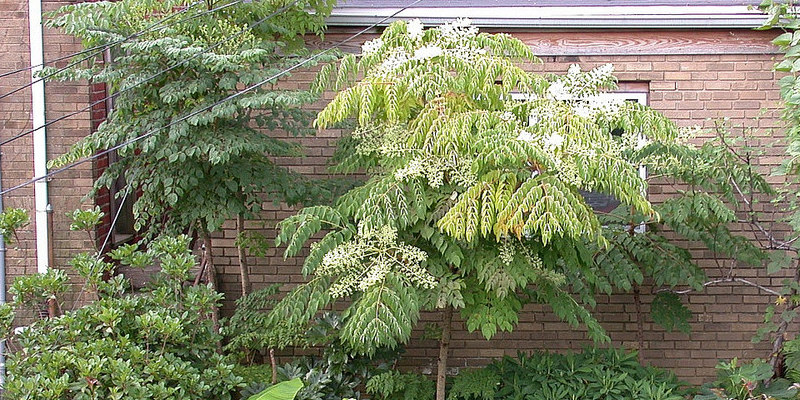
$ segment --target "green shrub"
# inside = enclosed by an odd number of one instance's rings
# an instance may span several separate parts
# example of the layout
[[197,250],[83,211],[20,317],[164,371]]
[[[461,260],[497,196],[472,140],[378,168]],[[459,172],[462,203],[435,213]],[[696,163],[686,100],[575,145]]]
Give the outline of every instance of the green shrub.
[[[209,315],[222,296],[206,286],[184,286],[190,270],[197,263],[188,249],[188,237],[166,238],[155,241],[147,252],[117,253],[121,257],[129,257],[141,261],[143,257],[160,264],[163,270],[146,292],[135,294],[126,293],[127,282],[121,275],[108,281],[97,280],[95,276],[84,276],[87,282],[97,282],[98,301],[55,318],[36,321],[11,338],[12,351],[8,358],[8,374],[4,399],[230,399],[232,391],[240,385],[241,379],[233,373],[234,366],[215,350],[220,337],[215,332]],[[98,273],[106,267],[81,269],[86,273]],[[86,261],[86,255],[76,257],[76,262]],[[133,260],[118,260],[129,264]]]
[[520,353],[517,358],[505,357],[482,369],[463,372],[455,378],[448,399],[480,399],[484,400],[497,399],[555,400],[560,399],[601,400],[682,400],[687,393],[672,374],[650,367],[643,367],[638,363],[636,354],[614,349],[601,349],[589,348],[580,353],[561,354],[537,353],[529,355]]
[[435,394],[435,386],[433,381],[424,376],[414,373],[403,373],[393,370],[378,374],[369,379],[366,384],[366,391],[377,399],[386,400],[404,400],[433,399]]
[[721,362],[716,366],[718,378],[714,382],[704,385],[698,395],[693,400],[744,400],[767,399],[773,400],[786,399],[794,399],[797,395],[797,389],[784,379],[774,379],[769,385],[765,384],[773,378],[773,369],[771,365],[757,358],[751,362],[740,362],[735,358],[729,362]]

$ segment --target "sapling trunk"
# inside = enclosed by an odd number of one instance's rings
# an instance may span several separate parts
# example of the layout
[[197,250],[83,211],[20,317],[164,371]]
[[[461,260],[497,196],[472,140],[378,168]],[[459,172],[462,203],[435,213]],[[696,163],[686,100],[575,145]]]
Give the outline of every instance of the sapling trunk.
[[277,384],[278,380],[277,373],[277,364],[275,356],[275,352],[274,349],[270,348],[269,350],[269,354],[271,369],[272,376],[271,381],[272,385]]
[[638,284],[634,284],[633,289],[634,300],[636,312],[636,323],[637,328],[636,335],[639,349],[638,350],[638,360],[640,364],[644,364],[645,360],[644,353],[644,334],[642,304],[640,293],[640,288]]
[[[778,328],[775,333],[775,337],[772,344],[773,344],[772,352],[769,358],[769,362],[773,370],[775,377],[781,377],[784,369],[784,361],[782,355],[783,347],[786,340],[790,321],[782,320]],[[795,258],[795,270],[794,281],[800,284],[800,258]],[[795,310],[799,306],[790,301],[790,305],[787,306],[787,310]],[[799,292],[795,289],[791,290],[790,298],[796,296]]]
[[[212,247],[212,241],[207,231],[202,230],[202,234],[204,246],[203,257],[203,261],[205,265],[205,272],[212,290],[218,292],[217,273],[216,268],[213,262]],[[220,330],[219,319],[219,310],[216,304],[213,304],[211,312],[211,317],[214,324],[214,331],[218,334]],[[221,343],[217,342],[217,347],[221,352]]]
[[56,299],[47,299],[48,313],[49,318],[54,318],[59,316],[59,309],[58,304]]
[[[250,291],[250,286],[249,271],[244,247],[240,243],[237,247],[238,254],[238,258],[241,280],[242,296],[246,296]],[[238,214],[236,221],[237,238],[241,238],[244,232],[244,217]]]
[[447,370],[447,365],[451,335],[451,330],[453,314],[453,308],[447,305],[442,312],[442,326],[441,336],[439,342],[439,352],[437,366],[436,393],[436,400],[445,400],[445,389]]

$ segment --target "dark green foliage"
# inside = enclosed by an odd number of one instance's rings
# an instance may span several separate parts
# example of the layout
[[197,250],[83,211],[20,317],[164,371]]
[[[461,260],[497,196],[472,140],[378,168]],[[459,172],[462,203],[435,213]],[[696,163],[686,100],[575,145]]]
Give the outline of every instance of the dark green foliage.
[[468,369],[460,371],[457,377],[454,378],[448,399],[451,400],[458,399],[493,400],[500,387],[502,378],[497,373],[494,369],[490,367],[476,369]]
[[[145,138],[117,149],[118,161],[109,167],[96,182],[95,189],[109,187],[122,176],[129,187],[139,191],[134,207],[137,229],[146,228],[150,234],[184,232],[189,226],[204,231],[216,231],[226,219],[236,216],[255,217],[266,199],[289,203],[312,202],[329,195],[327,188],[273,163],[274,157],[290,157],[302,155],[302,149],[294,143],[274,138],[283,134],[301,135],[309,133],[311,113],[301,108],[317,99],[310,91],[281,89],[272,77],[312,53],[304,47],[303,34],[322,34],[325,19],[334,3],[330,0],[302,0],[289,3],[266,1],[206,2],[207,8],[181,0],[156,1],[125,0],[116,2],[97,2],[66,6],[54,13],[48,24],[80,39],[87,48],[112,44],[113,61],[105,64],[91,59],[57,75],[58,79],[88,79],[93,82],[104,82],[115,96],[113,111],[96,132],[77,143],[68,153],[54,160],[52,165],[63,165],[146,134]],[[152,17],[171,18],[168,23],[139,35],[133,35],[153,23]],[[249,86],[249,92],[206,110],[202,110]],[[318,57],[315,62],[331,61],[332,55]],[[179,122],[182,117],[195,112],[192,117]],[[133,39],[114,44],[131,35]]]
[[271,381],[272,377],[272,372],[269,364],[256,364],[252,365],[236,365],[233,371],[235,375],[242,378],[242,384],[244,387],[240,392],[241,398],[246,399],[262,391],[266,388]]
[[637,354],[614,349],[587,348],[582,353],[556,354],[543,353],[519,354],[517,358],[505,357],[480,370],[459,374],[454,380],[448,399],[481,400],[499,399],[556,400],[564,399],[597,400],[683,400],[687,393],[672,374],[650,367],[643,367],[636,360]]
[[379,400],[402,400],[433,399],[435,392],[435,386],[432,380],[419,374],[413,373],[402,373],[398,371],[388,371],[376,375],[370,378],[366,383],[366,392],[374,396]]
[[[206,286],[183,286],[195,261],[188,249],[188,237],[158,239],[147,252],[130,253],[131,257],[146,257],[161,264],[163,271],[147,291],[135,295],[126,293],[126,280],[120,276],[98,284],[98,301],[55,318],[36,321],[11,339],[4,398],[9,399],[231,399],[231,393],[242,381],[233,372],[234,366],[216,351],[215,343],[220,339],[214,332],[213,323],[209,317],[212,307],[223,297]],[[83,269],[87,273],[97,274],[97,269]]]
[[[343,326],[342,318],[337,314],[332,312],[324,313],[306,325],[298,332],[292,331],[290,336],[279,329],[277,333],[262,325],[266,314],[258,305],[271,303],[275,288],[269,288],[263,291],[254,293],[238,304],[237,312],[226,330],[229,334],[239,329],[231,330],[230,326],[242,326],[247,331],[231,338],[228,348],[238,355],[242,352],[262,352],[266,350],[265,346],[282,347],[288,345],[303,347],[315,346],[322,348],[320,356],[307,356],[296,358],[291,362],[277,368],[279,379],[301,378],[306,385],[296,397],[301,400],[337,400],[350,397],[360,398],[358,387],[375,373],[387,370],[388,364],[394,361],[398,355],[397,351],[380,350],[371,358],[355,356],[348,353],[346,347],[339,338],[339,331]],[[248,373],[247,384],[242,394],[254,394],[266,388],[271,377],[260,381],[256,377],[257,373]],[[259,366],[251,366],[246,371],[262,371],[265,375],[269,367]],[[255,322],[252,326],[246,323],[251,320]]]
[[690,329],[688,322],[691,318],[691,312],[680,300],[676,294],[667,292],[663,292],[656,295],[651,305],[651,313],[653,321],[664,327],[668,331],[678,330],[684,333],[689,333]]
[[735,358],[729,362],[722,361],[716,366],[718,378],[714,382],[704,385],[698,395],[693,400],[737,400],[768,399],[795,399],[798,393],[797,387],[792,387],[790,382],[780,379],[770,381],[773,376],[773,367],[759,359],[749,362],[740,362]]
[[220,333],[228,339],[224,349],[231,354],[237,356],[245,363],[253,362],[257,354],[271,348],[277,348],[281,349],[290,345],[302,345],[307,342],[302,335],[303,331],[291,332],[282,325],[276,327],[268,328],[267,311],[277,303],[277,295],[280,285],[271,285],[237,299],[235,313],[224,322]]

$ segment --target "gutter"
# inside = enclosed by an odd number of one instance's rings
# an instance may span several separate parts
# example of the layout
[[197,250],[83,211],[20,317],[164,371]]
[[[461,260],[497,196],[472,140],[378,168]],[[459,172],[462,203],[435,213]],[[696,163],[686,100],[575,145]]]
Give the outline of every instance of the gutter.
[[[414,7],[406,9],[394,18],[387,20],[379,25],[385,26],[394,21],[418,18],[426,25],[437,25],[459,18],[470,18],[475,26],[486,28],[558,28],[565,29],[622,28],[678,29],[683,28],[711,29],[734,28],[751,29],[761,26],[766,18],[758,9],[744,5],[736,6],[604,6],[570,7],[544,6],[521,6],[491,7],[481,6],[459,7]],[[396,10],[391,8],[348,6],[346,2],[342,6],[336,7],[327,21],[328,26],[367,26],[379,21]]]
[[[41,178],[47,175],[47,150],[45,122],[45,88],[44,81],[37,78],[37,73],[42,70],[44,58],[43,45],[42,12],[42,0],[29,0],[29,23],[31,72],[32,86],[32,107],[31,111],[33,127],[37,129],[33,132],[34,174],[35,178]],[[47,179],[40,179],[34,183],[36,247],[37,271],[41,273],[46,273],[50,265],[49,249],[50,235],[48,220],[48,209],[50,208],[48,198],[48,184]]]

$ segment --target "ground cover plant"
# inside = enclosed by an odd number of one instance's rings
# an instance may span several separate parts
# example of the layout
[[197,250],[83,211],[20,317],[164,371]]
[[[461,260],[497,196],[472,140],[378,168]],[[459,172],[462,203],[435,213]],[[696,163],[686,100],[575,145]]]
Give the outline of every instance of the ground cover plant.
[[480,369],[462,371],[454,380],[448,399],[480,400],[507,399],[554,400],[558,399],[611,400],[639,399],[644,400],[678,400],[686,398],[690,391],[671,374],[666,371],[640,365],[637,360],[637,354],[615,349],[586,348],[580,353],[557,354],[545,353],[520,354],[515,358],[507,356]]

